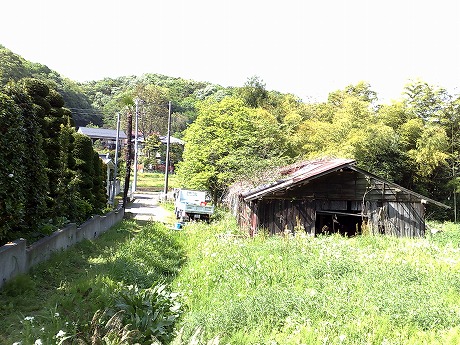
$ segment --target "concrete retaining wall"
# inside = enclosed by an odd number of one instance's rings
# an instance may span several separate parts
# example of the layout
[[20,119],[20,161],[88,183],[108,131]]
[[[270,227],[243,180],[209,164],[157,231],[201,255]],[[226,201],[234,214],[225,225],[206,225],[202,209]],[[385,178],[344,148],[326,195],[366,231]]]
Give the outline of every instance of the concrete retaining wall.
[[28,272],[30,268],[39,263],[48,260],[52,253],[60,250],[64,250],[85,239],[93,240],[119,222],[124,218],[124,209],[121,209],[110,212],[103,216],[94,216],[89,220],[77,227],[74,223],[68,224],[65,228],[57,230],[49,236],[43,238],[29,246],[27,246],[25,239],[19,239],[0,247],[0,288],[9,280],[19,274]]

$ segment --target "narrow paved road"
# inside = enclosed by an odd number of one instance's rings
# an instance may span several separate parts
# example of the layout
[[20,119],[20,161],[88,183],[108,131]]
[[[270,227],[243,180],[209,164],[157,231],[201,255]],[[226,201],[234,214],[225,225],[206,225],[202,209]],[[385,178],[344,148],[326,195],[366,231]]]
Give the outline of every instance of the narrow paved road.
[[129,212],[133,214],[133,218],[138,220],[151,221],[157,221],[167,223],[169,218],[170,220],[173,215],[172,212],[166,210],[159,205],[160,192],[144,192],[142,193],[134,193],[134,202],[128,204],[124,212]]

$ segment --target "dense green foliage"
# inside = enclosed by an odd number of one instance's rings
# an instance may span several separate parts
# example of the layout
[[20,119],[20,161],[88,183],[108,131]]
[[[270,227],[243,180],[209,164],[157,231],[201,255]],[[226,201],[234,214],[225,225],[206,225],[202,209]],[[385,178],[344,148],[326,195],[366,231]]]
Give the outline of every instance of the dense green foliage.
[[[208,189],[218,198],[231,183],[239,179],[246,180],[260,168],[273,165],[273,162],[291,162],[296,160],[332,156],[356,159],[359,167],[447,204],[452,204],[452,194],[457,193],[458,183],[457,172],[460,137],[458,118],[460,114],[459,99],[448,94],[445,90],[431,86],[419,80],[407,85],[401,99],[385,105],[377,105],[377,95],[368,84],[362,82],[331,93],[326,103],[304,103],[292,96],[264,90],[264,84],[257,78],[253,78],[235,93],[220,100],[210,99],[196,103],[197,119],[186,129],[184,137],[186,145],[179,173],[187,187]],[[447,213],[438,215],[446,218]]]
[[[126,98],[134,105],[134,99],[139,98],[138,110],[139,114],[138,129],[143,136],[147,137],[153,134],[166,135],[169,108],[168,103],[172,101],[172,133],[179,136],[186,126],[194,121],[197,115],[195,105],[197,101],[209,98],[220,99],[231,91],[215,85],[156,74],[146,74],[141,76],[122,77],[114,79],[110,78],[86,83],[81,86],[95,108],[99,109],[104,115],[104,125],[111,128],[116,128],[116,113],[122,114],[122,128],[126,128]],[[134,111],[134,106],[129,110]]]
[[38,79],[24,78],[15,83],[11,81],[4,88],[0,89],[0,127],[2,132],[0,149],[1,155],[0,194],[2,198],[0,204],[0,241],[4,242],[22,237],[32,240],[47,234],[65,221],[82,221],[88,218],[91,214],[99,212],[105,207],[106,200],[105,191],[105,167],[93,149],[90,139],[86,137],[86,151],[79,152],[79,141],[73,138],[77,135],[71,125],[71,112],[63,107],[64,102],[60,94]]
[[199,117],[188,129],[184,138],[186,146],[183,157],[183,161],[179,166],[179,173],[183,183],[196,188],[203,188],[210,191],[215,201],[222,195],[228,185],[232,183],[236,177],[240,177],[247,173],[269,165],[274,158],[281,158],[286,150],[287,143],[281,136],[280,127],[275,117],[263,109],[254,109],[247,106],[238,98],[227,97],[219,102],[207,101],[200,104]]
[[[103,115],[103,126],[115,129],[116,114],[121,113],[121,129],[126,129],[128,115],[133,116],[138,111],[138,131],[148,145],[147,156],[139,161],[147,167],[156,162],[156,153],[164,161],[164,146],[154,149],[149,139],[166,134],[169,100],[172,104],[172,135],[186,140],[185,151],[172,149],[172,163],[182,160],[177,171],[184,187],[208,189],[217,202],[235,180],[267,182],[267,174],[261,175],[260,171],[299,160],[316,158],[322,156],[334,156],[356,159],[359,167],[427,196],[452,206],[460,186],[458,172],[460,99],[443,89],[420,81],[412,81],[403,89],[401,98],[386,104],[379,103],[377,94],[368,83],[360,82],[331,92],[326,102],[304,102],[293,95],[266,90],[264,82],[257,76],[252,77],[241,87],[224,88],[218,85],[155,74],[105,79],[81,84],[71,83],[43,66],[28,62],[1,46],[0,53],[2,82],[32,75],[45,81],[51,93],[47,96],[34,96],[34,101],[44,109],[51,108],[44,120],[49,128],[56,128],[65,116],[62,112],[62,102],[71,109],[74,116],[81,111],[91,114],[92,109]],[[57,168],[56,142],[45,130],[42,134],[45,153],[50,159],[49,165]],[[66,95],[68,89],[85,93],[86,105],[71,106]],[[56,191],[51,189],[45,204],[52,208],[57,199]],[[435,214],[440,218],[453,218],[451,210]],[[61,100],[54,90],[64,95]],[[92,124],[102,125],[97,118]],[[46,177],[54,179],[51,171]],[[256,175],[265,179],[253,179]]]
[[0,93],[0,148],[14,147],[14,150],[10,150],[0,149],[0,225],[0,238],[12,231],[19,225],[16,219],[24,219],[26,198],[25,191],[23,187],[26,181],[26,177],[25,172],[22,168],[24,158],[20,154],[26,151],[26,133],[24,130],[24,119],[21,115],[21,110],[10,97],[4,94]]
[[[233,218],[219,211],[221,218],[210,225],[202,223],[188,224],[183,231],[171,231],[159,223],[137,224],[133,221],[124,221],[94,241],[85,241],[63,253],[56,253],[49,261],[34,268],[30,274],[10,281],[0,293],[0,342],[8,344],[19,341],[30,345],[40,338],[44,344],[53,343],[65,337],[69,343],[91,343],[92,339],[104,343],[119,344],[136,342],[152,344],[146,340],[153,331],[159,330],[158,338],[174,344],[377,344],[458,344],[460,337],[460,292],[458,268],[460,260],[457,245],[460,239],[460,228],[453,224],[436,224],[441,231],[426,240],[377,236],[346,238],[338,236],[305,237],[298,233],[296,237],[266,237],[262,234],[252,240],[239,232]],[[183,311],[178,324],[176,317]]]
[[0,87],[5,85],[10,81],[18,81],[23,78],[34,78],[46,83],[48,87],[55,90],[61,95],[66,107],[72,110],[72,116],[77,126],[83,126],[91,122],[92,123],[102,126],[102,115],[92,104],[80,85],[68,79],[63,77],[58,73],[41,64],[28,61],[4,47],[0,44]]

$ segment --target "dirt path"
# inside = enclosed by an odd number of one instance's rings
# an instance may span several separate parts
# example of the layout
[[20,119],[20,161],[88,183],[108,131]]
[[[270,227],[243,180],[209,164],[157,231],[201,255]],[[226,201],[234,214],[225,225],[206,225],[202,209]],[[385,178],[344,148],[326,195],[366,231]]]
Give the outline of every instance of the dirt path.
[[135,201],[127,205],[125,212],[128,212],[132,214],[134,219],[148,221],[158,221],[164,223],[172,222],[170,221],[174,218],[173,213],[165,209],[159,205],[159,200],[160,192],[145,192],[143,193],[135,193],[133,196]]

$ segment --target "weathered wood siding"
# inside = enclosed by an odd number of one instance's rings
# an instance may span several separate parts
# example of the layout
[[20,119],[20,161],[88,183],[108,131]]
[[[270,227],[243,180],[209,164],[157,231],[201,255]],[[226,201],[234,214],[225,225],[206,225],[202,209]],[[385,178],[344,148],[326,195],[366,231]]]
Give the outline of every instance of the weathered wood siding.
[[315,205],[314,207],[315,201],[303,200],[297,200],[293,201],[276,199],[270,199],[266,200],[262,200],[258,202],[258,228],[266,230],[271,234],[275,234],[287,231],[291,232],[300,230],[311,234],[315,234]]
[[370,203],[369,216],[372,233],[377,234],[377,233],[391,235],[399,237],[421,237],[425,236],[426,225],[425,224],[425,208],[423,204],[419,203],[397,202],[388,202],[379,207],[378,207],[376,202]]
[[[411,195],[394,191],[383,183],[377,183],[354,171],[341,171],[317,179],[312,183],[307,183],[266,196],[261,199],[246,203],[241,198],[238,213],[239,225],[250,229],[250,233],[263,230],[273,234],[297,231],[301,230],[313,235],[318,234],[321,229],[314,229],[318,212],[334,211],[352,214],[356,217],[362,215],[372,234],[386,234],[401,237],[419,237],[425,235],[425,212],[424,205],[411,199]],[[364,211],[362,209],[364,200]]]

